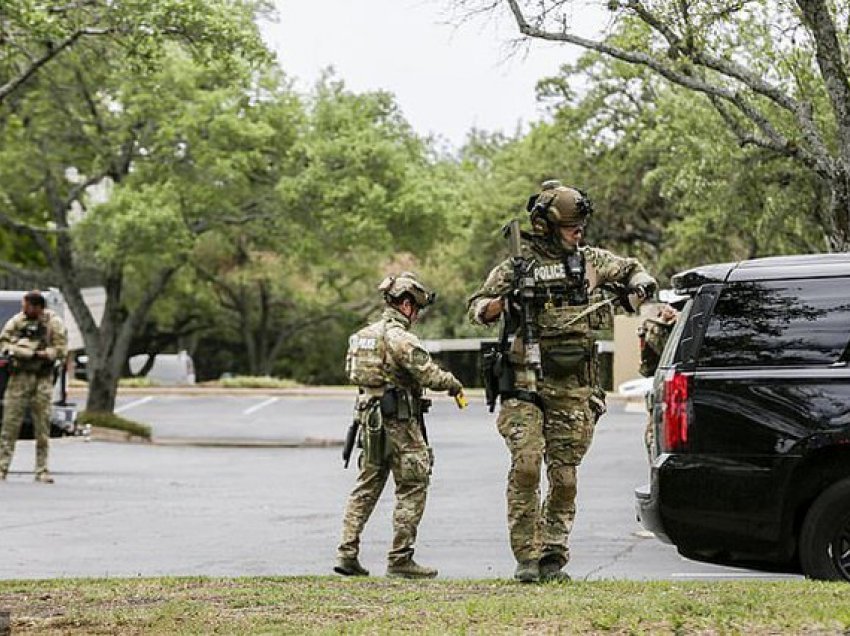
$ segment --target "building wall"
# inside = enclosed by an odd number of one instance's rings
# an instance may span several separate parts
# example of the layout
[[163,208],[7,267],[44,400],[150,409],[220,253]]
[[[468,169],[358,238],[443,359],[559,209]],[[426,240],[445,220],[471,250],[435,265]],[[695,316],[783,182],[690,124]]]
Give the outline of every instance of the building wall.
[[641,377],[638,371],[640,364],[640,354],[639,343],[636,332],[643,320],[643,316],[617,315],[614,319],[614,347],[613,370],[613,389],[616,390],[618,386],[624,382]]

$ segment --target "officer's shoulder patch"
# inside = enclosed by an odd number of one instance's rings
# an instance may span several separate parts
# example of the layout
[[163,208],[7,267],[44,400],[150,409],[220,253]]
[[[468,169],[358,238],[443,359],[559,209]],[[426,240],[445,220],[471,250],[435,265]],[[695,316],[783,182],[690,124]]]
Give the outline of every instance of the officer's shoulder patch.
[[416,366],[421,366],[427,364],[430,358],[429,354],[420,346],[415,346],[411,351],[410,355],[411,363]]

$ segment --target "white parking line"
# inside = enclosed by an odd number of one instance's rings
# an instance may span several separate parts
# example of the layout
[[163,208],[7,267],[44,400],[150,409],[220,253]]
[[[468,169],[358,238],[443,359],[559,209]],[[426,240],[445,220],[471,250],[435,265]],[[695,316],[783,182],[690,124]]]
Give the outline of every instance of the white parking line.
[[250,415],[271,404],[278,401],[279,397],[272,397],[260,403],[250,407],[243,412],[244,415]]
[[148,397],[141,398],[135,401],[126,404],[114,409],[114,413],[119,413],[123,412],[140,405],[148,402],[154,399],[154,396],[146,396]]

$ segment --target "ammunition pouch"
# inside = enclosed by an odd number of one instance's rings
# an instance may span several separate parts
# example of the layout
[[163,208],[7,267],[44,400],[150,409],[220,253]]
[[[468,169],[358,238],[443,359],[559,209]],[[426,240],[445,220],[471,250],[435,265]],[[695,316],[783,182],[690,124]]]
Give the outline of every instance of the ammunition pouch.
[[358,406],[358,417],[360,425],[360,441],[363,451],[364,461],[374,466],[383,466],[389,458],[391,452],[391,448],[388,442],[382,415],[381,400],[372,399]]
[[583,344],[561,344],[542,347],[542,361],[545,374],[558,377],[577,374],[586,368],[587,362],[590,358],[590,353],[587,346]]

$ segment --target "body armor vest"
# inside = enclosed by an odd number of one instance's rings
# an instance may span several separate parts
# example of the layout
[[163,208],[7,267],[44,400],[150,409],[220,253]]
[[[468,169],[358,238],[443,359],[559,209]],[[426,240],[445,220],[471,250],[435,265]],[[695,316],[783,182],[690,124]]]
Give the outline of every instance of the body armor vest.
[[376,388],[387,384],[387,373],[386,362],[387,358],[386,343],[386,322],[382,320],[364,327],[349,338],[349,345],[346,360],[346,371],[350,381],[358,386]]
[[[33,352],[44,349],[49,345],[48,328],[44,323],[38,320],[27,320],[21,324],[16,333],[18,346],[26,348]],[[52,370],[53,362],[42,358],[21,358],[15,357],[13,364],[14,369],[27,372],[42,373],[48,373]]]
[[558,259],[552,259],[539,260],[532,269],[535,281],[535,300],[539,307],[550,305],[558,307],[565,305],[577,306],[588,304],[588,298],[585,262],[583,253],[577,252]]
[[534,264],[532,271],[535,281],[535,293],[536,321],[542,338],[554,338],[576,342],[580,342],[589,336],[591,329],[589,317],[573,319],[588,307],[589,301],[585,257],[581,251],[561,256],[552,256],[536,251]]

